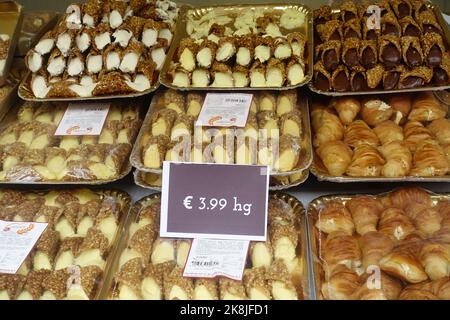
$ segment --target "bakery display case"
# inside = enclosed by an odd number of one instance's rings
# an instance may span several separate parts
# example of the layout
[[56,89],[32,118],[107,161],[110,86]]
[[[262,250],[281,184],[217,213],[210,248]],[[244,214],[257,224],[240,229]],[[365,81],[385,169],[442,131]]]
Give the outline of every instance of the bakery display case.
[[265,299],[286,300],[309,299],[306,228],[303,205],[296,199],[286,194],[275,193],[270,196],[269,205],[268,240],[264,242],[253,242],[250,246],[250,250],[243,281],[236,281],[225,278],[203,279],[183,278],[183,269],[190,247],[190,239],[179,239],[159,238],[160,195],[157,194],[143,198],[134,205],[130,212],[112,269],[108,299],[174,300],[230,300]]
[[375,196],[365,195],[333,195],[321,197],[311,202],[307,213],[310,231],[310,240],[314,274],[314,284],[318,299],[357,300],[450,300],[448,288],[450,281],[448,269],[450,219],[448,194],[436,194],[417,187],[404,187],[388,193]]
[[161,75],[161,81],[165,86],[181,90],[203,90],[209,88],[216,90],[229,90],[233,88],[237,90],[245,88],[267,90],[287,89],[301,86],[309,82],[312,76],[312,11],[302,4],[258,5],[240,4],[235,6],[211,6],[188,9],[183,12],[174,40],[175,44],[171,49]]
[[16,274],[0,274],[0,300],[76,300],[99,299],[105,278],[108,273],[115,248],[120,237],[121,228],[129,209],[131,200],[126,193],[118,191],[93,191],[86,189],[35,191],[19,191],[3,189],[0,192],[0,220],[9,221],[31,221],[48,223],[47,227],[31,253],[26,259]]

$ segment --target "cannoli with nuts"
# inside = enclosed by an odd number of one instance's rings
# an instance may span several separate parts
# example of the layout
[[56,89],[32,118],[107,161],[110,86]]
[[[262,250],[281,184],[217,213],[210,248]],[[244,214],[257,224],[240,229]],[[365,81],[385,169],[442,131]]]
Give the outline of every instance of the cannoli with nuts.
[[219,285],[220,299],[223,300],[246,300],[247,298],[246,292],[242,282],[221,277],[220,279],[219,277]]
[[218,295],[218,288],[217,283],[215,279],[200,279],[200,278],[195,280],[194,288],[194,292],[193,299],[196,300],[218,300],[219,296]]
[[434,70],[433,81],[436,85],[443,86],[448,85],[450,78],[450,54],[446,51],[443,56],[442,61],[440,66],[435,68]]
[[94,49],[92,49],[89,53],[86,58],[86,64],[87,72],[92,75],[92,74],[96,74],[100,73],[103,69],[103,56],[101,52]]
[[177,87],[183,88],[187,88],[191,86],[191,73],[188,71],[180,67],[176,67],[178,68],[172,69],[170,73],[172,77],[172,84]]
[[124,300],[137,299],[141,299],[141,290],[140,290],[144,269],[140,259],[134,259],[130,260],[122,266],[119,272],[115,278],[115,280],[118,286],[118,299]]
[[169,274],[165,274],[163,278],[164,286],[164,295],[166,300],[192,300],[194,292],[194,287],[192,279],[183,277],[183,271],[180,267],[175,267]]
[[377,41],[379,37],[381,34],[381,28],[374,28],[371,26],[373,22],[369,17],[363,17],[361,24],[362,24],[362,34],[363,40],[376,41]]
[[419,15],[417,21],[419,24],[421,28],[424,35],[428,33],[436,33],[440,35],[442,35],[442,28],[437,19],[433,11],[431,10],[425,10],[427,11],[422,11]]
[[48,277],[51,272],[50,270],[41,270],[33,270],[27,275],[25,283],[22,292],[18,295],[17,300],[36,300],[40,299],[44,292],[44,288],[43,285],[44,279]]
[[378,87],[382,81],[385,70],[382,64],[377,64],[376,66],[366,71],[367,84],[370,89],[374,89]]
[[263,64],[258,61],[255,61],[252,66],[250,70],[250,86],[253,87],[265,87],[266,85],[266,68]]
[[144,271],[143,278],[141,286],[141,293],[143,298],[147,300],[162,300],[164,296],[163,278],[165,274],[168,274],[174,267],[174,262],[169,262],[156,265],[148,265]]
[[43,58],[41,54],[32,49],[27,54],[24,59],[26,65],[29,70],[34,73],[38,72],[42,68],[43,64]]
[[400,37],[402,35],[401,31],[401,27],[394,13],[391,11],[384,15],[381,19],[381,33],[383,36],[387,36],[387,35],[396,37]]
[[82,6],[83,12],[82,21],[84,25],[90,28],[92,28],[97,25],[101,18],[102,12],[102,3],[96,0],[89,0]]
[[288,83],[293,86],[297,85],[301,83],[305,80],[305,74],[303,61],[302,61],[297,58],[292,58],[286,63],[287,79]]
[[381,37],[379,41],[379,48],[378,52],[379,56],[379,61],[384,64],[388,68],[393,68],[397,66],[401,63],[402,53],[400,41],[400,38],[391,35],[387,35]]
[[208,87],[210,83],[211,79],[210,78],[210,72],[206,69],[200,68],[196,68],[192,73],[192,86],[195,87]]
[[271,289],[271,293],[274,300],[298,300],[298,295],[294,285],[293,284],[287,268],[283,261],[277,258],[272,264],[268,270],[266,275],[269,286]]
[[150,137],[150,138],[147,144],[144,148],[143,155],[143,163],[145,167],[157,169],[162,167],[162,163],[165,158],[166,151],[167,146],[170,141],[166,136],[161,135],[157,136]]
[[354,19],[347,21],[343,26],[343,37],[344,41],[348,39],[362,39],[361,25],[358,19]]
[[322,41],[322,42],[337,41],[341,41],[343,38],[343,26],[341,21],[337,20],[331,20],[329,21],[328,21],[324,24],[317,26],[317,31]]
[[274,49],[275,41],[272,37],[256,37],[254,45],[255,45],[254,60],[263,63],[267,61],[272,57]]
[[316,57],[328,71],[333,71],[339,66],[341,58],[341,50],[342,46],[340,41],[330,41],[322,44],[316,47]]
[[89,230],[80,247],[79,253],[75,259],[75,263],[81,267],[93,266],[97,266],[103,270],[106,264],[105,257],[108,251],[109,247],[109,242],[105,235],[98,229],[92,226]]
[[333,72],[331,79],[332,86],[335,91],[339,92],[343,92],[348,91],[348,90],[350,86],[350,74],[347,68],[346,67],[341,65]]
[[75,257],[77,254],[80,246],[83,240],[83,237],[70,237],[62,240],[55,260],[55,270],[60,270],[65,269],[73,265]]
[[53,271],[47,276],[43,280],[42,284],[44,291],[40,299],[43,300],[61,300],[65,298],[67,293],[67,283],[70,275],[68,274],[66,270],[59,270],[57,271]]
[[360,66],[360,62],[359,58],[360,54],[359,47],[360,49],[361,44],[359,39],[348,39],[344,41],[344,42],[342,50],[342,60],[345,65],[350,69],[352,70]]
[[415,37],[410,37],[406,36],[401,38],[401,42],[403,55],[403,61],[411,68],[421,66],[424,60],[424,54],[423,54],[419,39]]
[[418,23],[410,16],[407,16],[398,21],[401,27],[403,36],[408,36],[420,38],[422,34],[421,28],[420,27]]
[[82,28],[78,33],[75,38],[75,41],[76,47],[80,53],[84,53],[85,52],[91,47],[92,41],[92,30],[87,28]]
[[223,63],[218,62],[214,62],[212,66],[211,71],[214,80],[210,87],[233,87],[234,85],[233,77],[232,75],[232,71],[229,66]]
[[414,88],[423,86],[426,84],[430,83],[433,77],[433,69],[429,68],[425,66],[421,66],[415,68],[411,70],[407,70],[402,73],[400,77],[399,84],[399,88],[402,89]]
[[53,31],[48,31],[39,41],[34,48],[34,51],[38,53],[43,56],[44,56],[50,53],[53,49],[55,45],[56,41],[56,36],[54,31],[52,30]]
[[153,46],[157,43],[158,39],[158,35],[161,28],[161,24],[159,22],[152,20],[147,20],[143,27],[142,36],[142,42],[145,46],[149,48]]
[[241,66],[245,67],[249,67],[253,60],[255,51],[254,40],[255,39],[251,36],[245,36],[238,38],[236,44],[237,49],[236,58],[236,63]]
[[234,86],[237,87],[248,87],[250,82],[249,74],[249,70],[245,67],[240,65],[236,65],[233,69],[233,74]]
[[109,24],[112,29],[115,29],[122,25],[123,21],[124,21],[127,8],[127,3],[123,1],[111,1],[110,4],[109,20]]
[[392,90],[397,88],[398,86],[401,74],[403,73],[405,69],[403,65],[400,65],[390,70],[385,70],[383,76],[383,88],[386,90]]
[[275,46],[274,52],[274,56],[276,59],[283,60],[289,59],[292,55],[293,54],[291,46],[288,41],[287,39],[281,38],[276,38],[275,41],[274,48]]
[[266,86],[275,87],[282,87],[285,82],[286,78],[286,71],[284,63],[280,60],[275,58],[271,58],[268,62],[266,68]]
[[301,113],[297,110],[293,111],[291,111],[282,115],[280,119],[280,127],[281,135],[290,135],[294,137],[300,138],[302,135],[302,130]]
[[223,37],[225,38],[221,38],[217,47],[216,55],[215,57],[216,61],[221,62],[226,62],[232,58],[235,54],[237,49],[236,48],[236,42],[234,37]]
[[33,265],[35,270],[39,270],[44,269],[49,270],[53,270],[53,268],[58,249],[59,241],[59,236],[58,232],[48,229],[43,233],[36,246],[37,250],[33,258]]
[[317,89],[321,91],[327,92],[331,90],[332,86],[332,79],[330,74],[326,69],[322,62],[323,61],[320,61],[314,65],[314,84]]
[[122,72],[127,73],[134,73],[136,70],[139,61],[144,51],[144,47],[140,42],[136,41],[131,41],[128,46],[121,54],[121,60],[119,68]]
[[59,76],[63,74],[65,70],[66,66],[66,59],[59,49],[55,48],[51,53],[49,57],[47,66],[47,70],[50,76]]
[[246,291],[247,295],[250,300],[271,300],[271,295],[270,288],[267,282],[266,275],[266,271],[264,267],[258,267],[260,268],[245,269],[243,277],[243,281]]
[[187,71],[191,72],[195,69],[196,65],[196,58],[195,58],[198,51],[198,46],[193,39],[189,38],[184,38],[180,43],[180,45],[178,49],[178,59],[181,67]]
[[75,40],[77,30],[65,29],[63,32],[61,29],[61,31],[57,33],[59,34],[56,39],[56,46],[61,53],[65,57],[69,54]]
[[196,58],[198,66],[202,68],[210,68],[212,64],[215,59],[217,50],[217,45],[213,42],[209,40],[205,39],[201,44],[199,47],[198,54],[197,52]]
[[70,54],[67,61],[67,72],[69,76],[71,76],[75,77],[79,76],[84,72],[85,66],[85,58],[82,54],[78,49],[73,49]]
[[360,42],[359,58],[362,66],[366,69],[370,69],[376,66],[378,62],[378,58],[377,43],[376,41],[368,40],[364,40]]
[[111,39],[112,31],[110,28],[109,24],[105,23],[103,23],[98,25],[93,33],[94,42],[94,48],[98,50],[102,50],[108,45],[111,43]]
[[446,51],[444,44],[443,38],[439,34],[435,33],[428,33],[423,36],[422,40],[423,48],[423,53],[426,62],[429,67],[436,67],[440,65],[442,60],[443,55]]

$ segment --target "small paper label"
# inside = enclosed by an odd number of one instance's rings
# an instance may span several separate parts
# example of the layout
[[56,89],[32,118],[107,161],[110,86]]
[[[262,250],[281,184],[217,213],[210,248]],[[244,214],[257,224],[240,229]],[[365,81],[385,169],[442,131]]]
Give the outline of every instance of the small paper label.
[[15,274],[18,270],[48,225],[47,223],[25,222],[17,222],[1,221],[0,219],[0,273]]
[[205,239],[194,239],[192,243],[190,251],[183,274],[184,277],[209,278],[213,278],[217,276],[222,276],[238,281],[242,280],[243,273],[245,266],[250,242],[245,240],[227,240]]
[[228,127],[232,126],[235,127],[245,127],[253,96],[252,94],[237,94],[229,93],[225,94],[221,93],[208,93],[205,99],[197,121],[196,126]]
[[109,111],[110,105],[109,103],[70,103],[56,131],[55,135],[60,136],[80,136],[89,135],[91,136],[100,135]]

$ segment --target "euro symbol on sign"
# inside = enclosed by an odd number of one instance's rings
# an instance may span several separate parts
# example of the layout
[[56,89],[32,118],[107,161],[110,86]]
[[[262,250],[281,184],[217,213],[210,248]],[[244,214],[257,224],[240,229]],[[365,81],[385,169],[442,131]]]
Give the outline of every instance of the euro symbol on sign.
[[186,209],[191,210],[192,208],[191,202],[193,197],[191,196],[187,196],[183,201],[183,205],[184,205]]

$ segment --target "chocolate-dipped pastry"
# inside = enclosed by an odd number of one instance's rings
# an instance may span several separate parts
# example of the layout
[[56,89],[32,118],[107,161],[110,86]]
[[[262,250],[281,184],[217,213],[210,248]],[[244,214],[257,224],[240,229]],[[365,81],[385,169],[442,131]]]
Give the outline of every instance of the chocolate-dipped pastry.
[[351,73],[350,79],[350,83],[352,91],[366,91],[369,89],[368,84],[367,78],[366,71],[363,67],[359,66],[355,67]]
[[400,77],[399,84],[399,89],[417,88],[423,86],[431,81],[433,77],[433,70],[425,66],[421,66],[415,68],[411,70],[407,70],[402,73]]
[[344,66],[340,66],[333,72],[332,79],[332,86],[335,91],[339,92],[343,92],[348,91],[348,90],[350,86],[350,75],[348,69]]
[[367,83],[367,84],[370,89],[374,89],[378,87],[382,81],[385,70],[383,64],[379,64],[372,68],[366,71]]
[[322,62],[320,61],[314,65],[314,77],[315,81],[314,83],[316,88],[321,91],[325,91],[326,92],[331,90],[331,77],[330,73],[326,70]]
[[361,64],[364,68],[369,69],[373,68],[376,66],[378,62],[378,58],[377,43],[376,41],[368,40],[363,40],[360,44],[360,51],[359,49],[360,56],[360,60]]
[[405,36],[420,37],[422,33],[421,29],[418,23],[410,16],[406,16],[399,21],[401,28],[403,36]]
[[341,52],[341,46],[342,46],[340,41],[328,41],[316,47],[316,57],[320,57],[320,60],[327,71],[334,71],[338,66],[340,62]]
[[403,65],[400,65],[395,68],[390,70],[386,70],[383,75],[383,88],[386,90],[392,90],[396,88],[397,88],[400,78],[401,75],[405,69]]
[[422,41],[425,60],[428,66],[432,67],[436,67],[440,65],[442,60],[442,56],[446,51],[442,37],[436,33],[428,33],[423,36]]
[[381,34],[384,35],[389,35],[397,37],[401,37],[401,27],[394,13],[393,12],[389,12],[381,18]]
[[444,86],[448,85],[450,78],[450,53],[446,52],[445,52],[440,66],[435,68],[433,74],[433,83],[439,86]]
[[348,39],[343,42],[342,56],[342,60],[345,65],[350,69],[354,69],[360,65],[359,55],[360,41],[359,39]]
[[428,1],[424,0],[410,0],[410,2],[412,5],[414,19],[417,21],[419,21],[419,17],[422,12],[430,10],[427,5]]
[[325,24],[328,21],[332,19],[332,11],[330,6],[326,5],[325,5],[313,11],[315,12],[313,13],[314,17],[314,25],[317,29],[317,26]]
[[376,28],[369,28],[369,23],[370,25],[369,18],[365,17],[362,20],[362,28],[363,32],[362,35],[364,40],[368,40],[377,41],[378,38],[381,34],[381,30]]
[[415,37],[405,36],[401,38],[401,42],[404,62],[411,68],[417,67],[423,64],[424,57],[420,43],[419,39]]
[[412,6],[409,0],[391,0],[390,3],[393,10],[398,19],[401,19],[405,17],[413,15],[412,14]]
[[429,10],[427,10],[420,13],[418,18],[418,22],[424,34],[431,33],[436,33],[442,35],[442,28],[439,23],[433,11]]
[[359,19],[353,19],[346,22],[343,27],[343,39],[345,40],[354,38],[359,39],[363,38],[362,37],[361,26]]
[[318,31],[320,37],[323,42],[326,42],[334,40],[341,41],[343,37],[343,26],[341,21],[337,20],[330,20],[325,23],[325,24],[317,26],[317,33]]
[[340,12],[342,21],[346,22],[354,19],[358,18],[358,9],[354,1],[345,1],[340,7]]
[[379,60],[388,68],[393,68],[401,63],[401,54],[402,52],[400,42],[400,38],[391,35],[387,35],[381,37],[379,41]]

